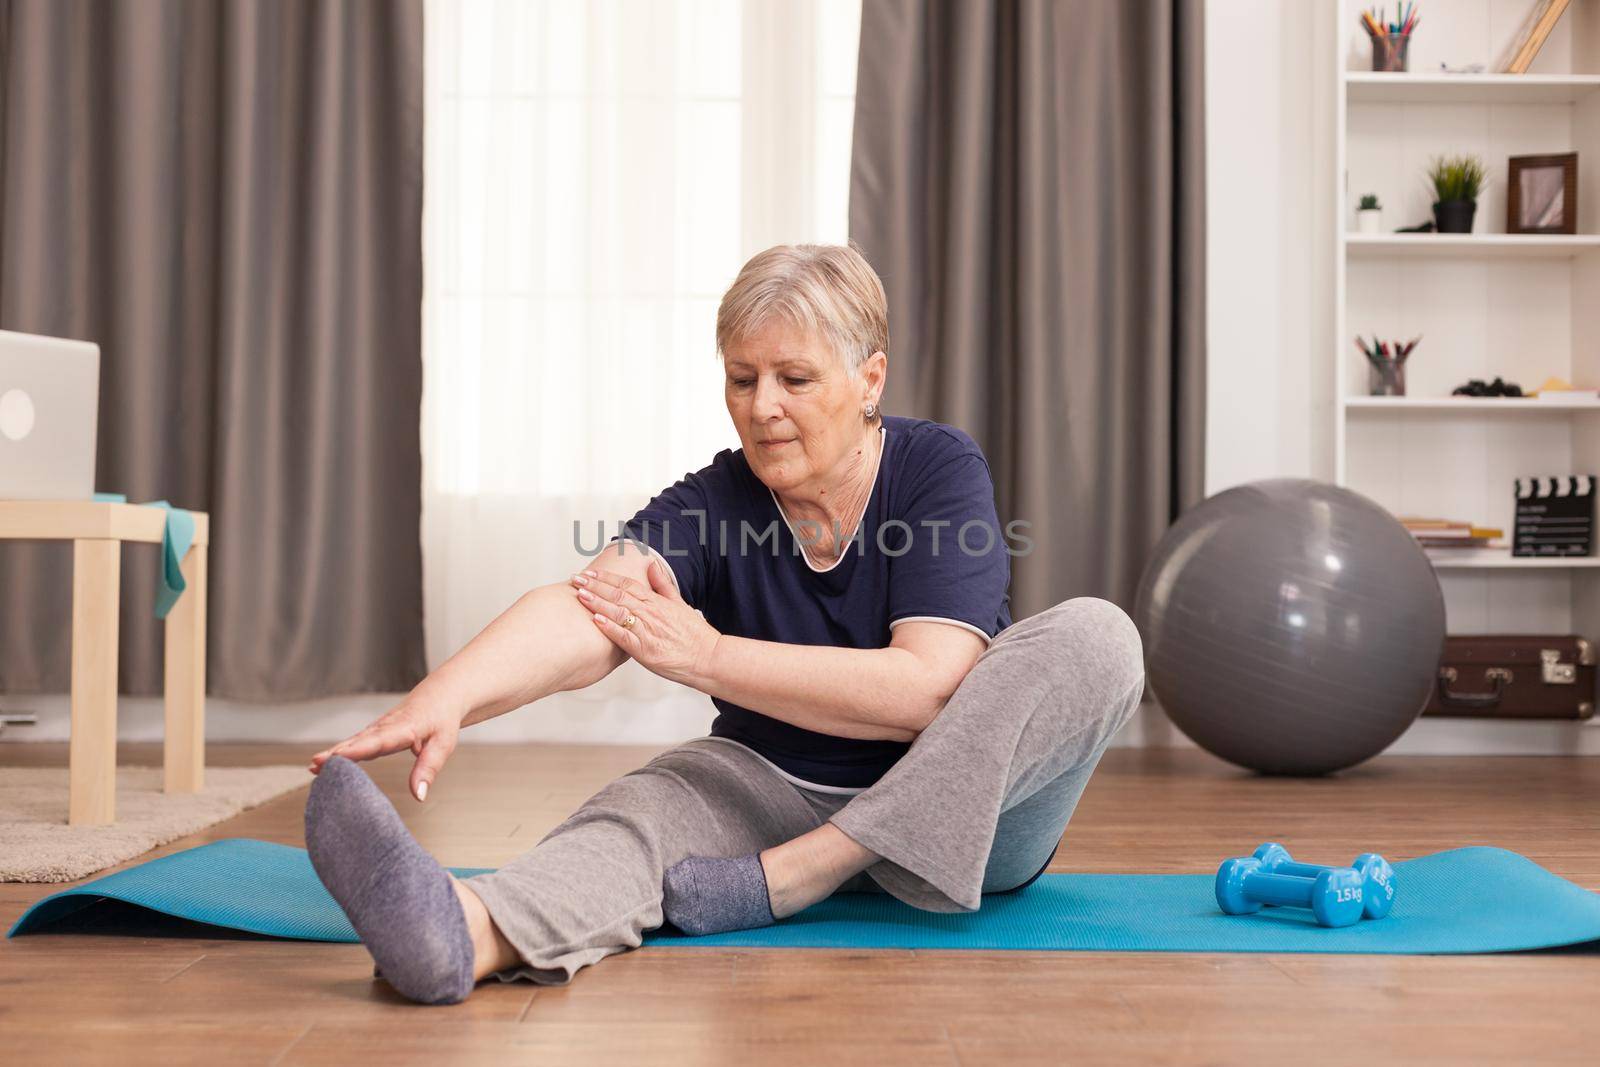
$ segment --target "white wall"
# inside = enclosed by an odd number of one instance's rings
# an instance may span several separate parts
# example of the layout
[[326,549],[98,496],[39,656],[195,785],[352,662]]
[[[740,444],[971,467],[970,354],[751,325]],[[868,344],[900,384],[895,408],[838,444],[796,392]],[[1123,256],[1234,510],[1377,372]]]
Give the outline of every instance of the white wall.
[[1321,2],[1262,3],[1257,0],[1207,0],[1205,16],[1206,110],[1208,407],[1206,493],[1270,476],[1331,477],[1333,466],[1333,392],[1321,356],[1332,318],[1330,277],[1333,117],[1330,23]]
[[[644,715],[637,703],[621,699],[589,699],[565,693],[475,727],[463,736],[470,742],[512,742],[553,741],[579,743],[667,744],[705,734],[715,711],[706,696],[676,686],[670,698],[652,703]],[[358,694],[275,706],[209,698],[206,705],[206,736],[210,742],[250,741],[321,744],[349,737],[395,705],[402,694]],[[0,743],[68,740],[70,736],[70,701],[66,695],[18,696],[0,696],[0,712],[33,712],[38,718],[37,726],[4,728]],[[162,740],[163,712],[160,698],[121,697],[118,706],[118,737],[122,742]],[[622,670],[643,670],[631,664]]]

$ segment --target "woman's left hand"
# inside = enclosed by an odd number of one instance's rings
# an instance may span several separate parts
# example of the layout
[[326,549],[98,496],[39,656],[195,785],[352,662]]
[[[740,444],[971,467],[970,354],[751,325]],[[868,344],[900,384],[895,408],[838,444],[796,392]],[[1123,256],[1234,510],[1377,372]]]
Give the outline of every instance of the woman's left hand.
[[587,570],[571,578],[579,598],[602,633],[618,647],[654,673],[697,689],[704,678],[720,633],[683,600],[664,564],[653,558],[647,570],[650,588],[613,573]]

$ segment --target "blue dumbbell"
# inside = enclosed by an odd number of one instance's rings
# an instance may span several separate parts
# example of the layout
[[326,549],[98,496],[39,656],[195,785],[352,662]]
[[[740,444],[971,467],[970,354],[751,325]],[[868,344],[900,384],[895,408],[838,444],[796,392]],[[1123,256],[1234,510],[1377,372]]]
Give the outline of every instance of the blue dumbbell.
[[[1364,913],[1366,918],[1381,919],[1391,911],[1396,891],[1396,881],[1392,867],[1382,856],[1375,853],[1366,853],[1357,857],[1350,867],[1362,876]],[[1261,845],[1252,855],[1261,862],[1263,870],[1274,873],[1312,878],[1320,872],[1332,868],[1294,861],[1287,850],[1279,844],[1269,842]]]
[[1310,909],[1320,925],[1331,927],[1349,926],[1360,920],[1363,908],[1361,876],[1354,869],[1328,868],[1311,878],[1267,872],[1257,858],[1231,858],[1221,865],[1216,878],[1215,889],[1218,905],[1226,913],[1232,915],[1252,914],[1268,904]]

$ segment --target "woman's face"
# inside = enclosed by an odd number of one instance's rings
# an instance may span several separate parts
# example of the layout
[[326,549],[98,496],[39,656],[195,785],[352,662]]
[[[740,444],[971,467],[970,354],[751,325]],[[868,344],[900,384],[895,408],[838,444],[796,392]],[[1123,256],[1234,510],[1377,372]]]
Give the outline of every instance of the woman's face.
[[862,415],[865,404],[879,402],[888,359],[883,352],[874,353],[853,378],[826,342],[808,336],[786,323],[776,322],[724,351],[726,404],[751,467],[761,481],[777,492],[795,489],[837,470],[851,451],[860,447],[868,424]]

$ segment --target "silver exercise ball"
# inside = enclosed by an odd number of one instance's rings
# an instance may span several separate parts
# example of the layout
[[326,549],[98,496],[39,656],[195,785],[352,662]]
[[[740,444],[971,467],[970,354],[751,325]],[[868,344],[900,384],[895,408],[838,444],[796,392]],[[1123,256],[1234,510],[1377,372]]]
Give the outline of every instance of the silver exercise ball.
[[1146,648],[1149,685],[1176,725],[1200,746],[1226,760],[1267,774],[1314,775],[1346,768],[1376,755],[1399,737],[1421,712],[1430,694],[1445,640],[1445,607],[1437,578],[1427,556],[1403,526],[1383,508],[1355,492],[1311,480],[1277,479],[1240,486],[1215,495],[1183,515],[1162,538],[1142,578],[1134,614]]

